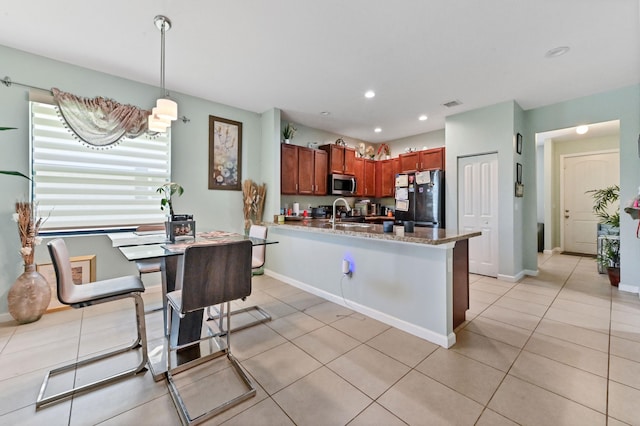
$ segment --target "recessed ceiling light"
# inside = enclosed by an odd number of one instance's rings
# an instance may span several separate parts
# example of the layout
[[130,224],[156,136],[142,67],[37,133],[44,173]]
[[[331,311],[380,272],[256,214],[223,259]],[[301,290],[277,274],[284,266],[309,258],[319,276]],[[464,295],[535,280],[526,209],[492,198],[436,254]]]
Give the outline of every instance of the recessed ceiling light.
[[419,115],[419,120],[422,121],[428,120],[426,119],[428,118],[427,115],[421,115],[420,117]]
[[566,46],[559,46],[561,47],[557,47],[550,50],[545,53],[545,57],[549,58],[553,58],[561,56],[567,53],[570,49],[570,47]]
[[587,133],[589,129],[590,128],[586,125],[581,125],[576,128],[576,133],[582,135]]
[[371,98],[375,97],[375,92],[372,90],[368,90],[370,91],[365,92],[364,96],[367,98]]
[[326,111],[322,111],[320,114],[324,116],[329,116],[330,114],[330,112]]
[[379,127],[376,127],[374,130],[374,132],[379,133],[383,130]]

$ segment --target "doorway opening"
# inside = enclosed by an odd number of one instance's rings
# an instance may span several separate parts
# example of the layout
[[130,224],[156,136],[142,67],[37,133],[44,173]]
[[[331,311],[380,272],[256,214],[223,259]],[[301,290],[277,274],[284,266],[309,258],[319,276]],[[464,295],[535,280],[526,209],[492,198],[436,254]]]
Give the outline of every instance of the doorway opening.
[[545,253],[562,252],[564,251],[592,255],[596,254],[597,228],[597,219],[592,212],[593,200],[590,194],[584,194],[587,190],[604,188],[613,184],[619,184],[619,149],[620,141],[619,120],[589,124],[586,133],[579,134],[576,127],[555,130],[536,134],[537,192],[537,222],[544,224],[543,248]]

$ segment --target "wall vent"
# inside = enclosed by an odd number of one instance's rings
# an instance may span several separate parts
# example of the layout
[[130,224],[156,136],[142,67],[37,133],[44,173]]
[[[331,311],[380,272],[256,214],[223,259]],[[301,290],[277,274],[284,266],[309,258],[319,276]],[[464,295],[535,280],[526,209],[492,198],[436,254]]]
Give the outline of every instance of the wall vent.
[[444,106],[448,108],[449,108],[461,105],[462,103],[461,101],[457,100],[453,100],[442,104]]

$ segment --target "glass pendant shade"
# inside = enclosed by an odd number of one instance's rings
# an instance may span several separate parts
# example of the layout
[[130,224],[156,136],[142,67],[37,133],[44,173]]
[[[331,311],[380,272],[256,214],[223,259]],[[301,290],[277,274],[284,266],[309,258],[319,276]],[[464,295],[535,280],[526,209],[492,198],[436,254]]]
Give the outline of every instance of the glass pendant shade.
[[177,119],[177,103],[167,98],[159,98],[157,102],[156,108],[154,108],[154,113],[158,118],[172,121]]
[[153,119],[161,123],[167,127],[171,127],[171,121],[173,121],[169,118],[166,118],[160,117],[158,107],[153,107],[152,112]]
[[154,114],[152,114],[148,116],[148,130],[153,132],[162,133],[166,132],[167,128],[168,127],[166,123],[154,117]]

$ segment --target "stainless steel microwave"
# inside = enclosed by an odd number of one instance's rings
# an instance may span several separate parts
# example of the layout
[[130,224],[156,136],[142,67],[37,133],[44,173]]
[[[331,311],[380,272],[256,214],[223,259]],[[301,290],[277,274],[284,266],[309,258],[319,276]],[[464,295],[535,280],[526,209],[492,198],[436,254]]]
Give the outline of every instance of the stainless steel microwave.
[[330,174],[328,181],[329,189],[329,193],[333,195],[354,195],[356,191],[356,185],[357,185],[355,177],[353,176],[334,174]]

